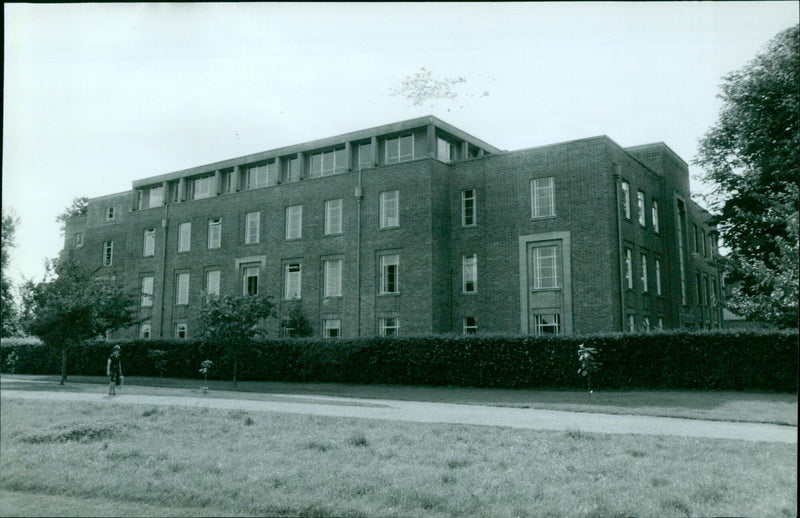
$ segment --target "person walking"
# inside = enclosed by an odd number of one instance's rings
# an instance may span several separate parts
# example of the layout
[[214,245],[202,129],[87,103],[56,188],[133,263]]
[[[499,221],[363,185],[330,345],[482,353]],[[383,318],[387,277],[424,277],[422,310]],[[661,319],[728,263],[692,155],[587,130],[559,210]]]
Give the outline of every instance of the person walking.
[[123,377],[122,372],[120,353],[121,349],[119,345],[115,345],[112,352],[107,361],[107,374],[110,380],[109,391],[109,395],[116,395],[116,386],[120,385]]

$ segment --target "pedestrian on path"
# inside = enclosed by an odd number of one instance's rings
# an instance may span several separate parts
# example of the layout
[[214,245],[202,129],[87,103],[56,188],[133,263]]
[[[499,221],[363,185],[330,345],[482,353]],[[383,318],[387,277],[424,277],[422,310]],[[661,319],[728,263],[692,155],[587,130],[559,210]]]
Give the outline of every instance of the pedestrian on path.
[[109,395],[116,395],[116,386],[121,384],[123,378],[120,355],[121,349],[119,345],[115,345],[112,352],[107,361],[107,374],[110,380],[109,391]]

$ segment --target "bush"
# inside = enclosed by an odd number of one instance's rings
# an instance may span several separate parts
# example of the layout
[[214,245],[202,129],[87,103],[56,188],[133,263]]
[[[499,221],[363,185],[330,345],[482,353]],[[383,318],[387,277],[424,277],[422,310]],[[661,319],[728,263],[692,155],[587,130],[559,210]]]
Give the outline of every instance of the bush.
[[[446,385],[484,387],[586,388],[586,381],[578,373],[577,353],[579,344],[597,349],[596,360],[602,367],[592,377],[592,387],[598,389],[663,389],[742,390],[796,392],[798,388],[798,331],[676,331],[641,334],[609,334],[578,337],[446,336],[343,339],[286,339],[255,342],[240,355],[238,379],[244,381],[273,381]],[[200,379],[197,367],[206,358],[215,364],[209,379],[231,380],[233,366],[218,347],[193,340],[136,340],[109,342],[87,342],[69,351],[68,374],[104,376],[107,357],[115,343],[122,346],[123,372],[129,376],[159,376],[161,368],[164,376]],[[27,374],[55,374],[59,372],[59,353],[39,344],[8,343],[4,339],[0,352],[4,373],[7,355],[13,350],[16,354],[16,372]]]

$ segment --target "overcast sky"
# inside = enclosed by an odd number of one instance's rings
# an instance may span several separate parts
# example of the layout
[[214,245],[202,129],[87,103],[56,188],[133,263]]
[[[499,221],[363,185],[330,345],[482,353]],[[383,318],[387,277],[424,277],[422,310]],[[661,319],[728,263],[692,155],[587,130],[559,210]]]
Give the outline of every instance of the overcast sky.
[[[722,76],[747,64],[778,32],[798,23],[797,2],[722,2],[614,3],[567,3],[251,4],[5,4],[5,39],[2,209],[20,217],[11,267],[13,281],[42,277],[44,259],[56,257],[64,242],[54,218],[78,196],[94,197],[129,190],[132,180],[428,114],[432,114],[500,148],[512,150],[605,134],[624,147],[662,140],[689,163],[696,153],[697,141],[716,120],[720,104],[717,95]],[[453,87],[458,97],[417,106],[390,91],[425,66],[436,80],[466,79]]]

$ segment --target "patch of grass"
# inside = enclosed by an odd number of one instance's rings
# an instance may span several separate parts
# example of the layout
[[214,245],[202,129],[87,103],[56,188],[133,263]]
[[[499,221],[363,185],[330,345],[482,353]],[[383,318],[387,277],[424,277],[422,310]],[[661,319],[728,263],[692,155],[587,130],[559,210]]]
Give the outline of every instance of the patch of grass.
[[[452,517],[457,516],[698,516],[716,515],[797,516],[797,445],[683,438],[530,431],[499,428],[387,422],[274,413],[247,426],[234,426],[248,416],[232,416],[225,410],[162,407],[157,419],[142,419],[143,406],[3,399],[1,422],[0,489],[43,503],[32,514],[17,496],[0,507],[0,515],[62,515],[60,504],[75,510],[77,501],[95,502],[109,509],[141,507],[141,513],[158,516],[149,509],[184,509],[183,516],[219,515],[366,516],[382,518],[400,516]],[[102,425],[116,430],[112,438],[102,441],[27,441],[33,429],[49,435]],[[214,513],[196,510],[204,505]]]

